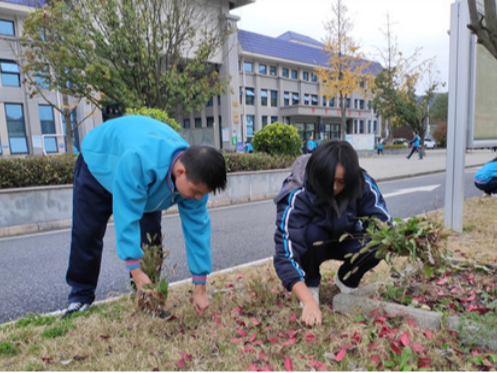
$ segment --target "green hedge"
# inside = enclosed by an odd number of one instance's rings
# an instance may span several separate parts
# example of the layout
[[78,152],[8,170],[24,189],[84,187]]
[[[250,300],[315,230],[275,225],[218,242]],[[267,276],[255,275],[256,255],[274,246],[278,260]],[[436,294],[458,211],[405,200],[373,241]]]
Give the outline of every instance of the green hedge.
[[[72,184],[73,180],[74,166],[77,156],[73,155],[60,155],[56,156],[0,159],[0,189],[40,186]],[[288,156],[271,156],[264,153],[254,153],[250,154],[240,153],[224,153],[228,172],[249,171],[276,169],[290,167],[296,157]]]

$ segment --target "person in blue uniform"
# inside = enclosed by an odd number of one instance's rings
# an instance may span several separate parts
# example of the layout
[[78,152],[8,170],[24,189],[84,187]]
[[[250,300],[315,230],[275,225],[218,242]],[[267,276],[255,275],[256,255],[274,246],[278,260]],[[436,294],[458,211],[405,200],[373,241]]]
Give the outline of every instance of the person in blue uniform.
[[485,195],[492,196],[497,196],[497,158],[495,158],[487,163],[478,170],[474,177],[474,183],[477,188],[483,191]]
[[[66,280],[71,289],[68,298],[69,306],[64,316],[88,309],[94,300],[100,269],[104,236],[109,218],[113,214],[114,218],[117,253],[129,271],[138,289],[151,282],[141,268],[142,244],[161,244],[161,211],[174,205],[178,206],[186,248],[187,259],[194,286],[192,304],[198,314],[203,314],[208,306],[206,291],[206,276],[212,271],[211,256],[211,225],[207,208],[208,193],[224,190],[226,186],[226,171],[224,158],[220,152],[214,148],[201,146],[190,146],[179,134],[166,124],[150,118],[141,116],[128,116],[108,121],[92,130],[83,140],[80,154],[75,167],[73,201],[72,236]],[[156,242],[148,242],[147,236],[152,237]]]
[[[359,252],[365,243],[361,238],[352,238],[339,242],[340,237],[345,233],[357,236],[365,232],[361,218],[376,217],[385,222],[393,222],[384,200],[374,179],[360,168],[356,152],[348,142],[340,140],[332,140],[319,146],[312,155],[304,155],[298,158],[292,166],[290,176],[284,181],[280,192],[274,200],[277,206],[274,265],[277,274],[285,287],[293,292],[302,305],[302,321],[309,326],[322,323],[322,314],[319,308],[319,288],[321,277],[319,268],[322,263],[331,259],[343,261],[333,279],[341,292],[349,293],[357,289],[364,274],[381,262],[375,256],[374,252],[363,254],[352,264],[348,255]],[[344,278],[360,261],[360,266],[349,278]]]
[[409,143],[412,147],[412,148],[409,155],[407,157],[408,161],[409,160],[416,150],[418,152],[419,160],[422,160],[423,158],[422,152],[420,148],[420,138],[416,131],[413,131],[413,138]]

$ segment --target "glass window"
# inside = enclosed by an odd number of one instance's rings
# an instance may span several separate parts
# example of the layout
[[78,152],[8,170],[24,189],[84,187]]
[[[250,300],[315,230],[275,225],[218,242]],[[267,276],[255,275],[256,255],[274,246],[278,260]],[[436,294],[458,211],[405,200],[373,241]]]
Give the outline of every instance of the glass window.
[[313,106],[317,106],[318,104],[318,97],[319,96],[315,95],[310,96],[313,98],[311,98],[312,100],[312,104]]
[[309,72],[305,71],[303,73],[303,80],[308,81],[309,81]]
[[4,61],[0,61],[0,70],[2,85],[5,86],[20,87],[20,71],[19,66],[14,62],[8,61],[2,60]]
[[246,88],[246,105],[254,105],[255,101],[255,93],[254,88]]
[[266,89],[261,89],[261,105],[263,106],[267,106],[268,102],[268,90]]
[[311,77],[312,82],[317,82],[317,76],[313,73],[312,72]]
[[221,106],[221,96],[219,95],[217,96],[218,106]]
[[[52,135],[56,134],[54,116],[52,107],[48,105],[39,105],[39,116],[42,134],[45,135]],[[44,137],[44,148],[47,153],[58,153],[57,142],[56,137]]]
[[286,123],[284,124],[290,125],[290,117],[286,117],[284,122]]
[[367,129],[368,127],[367,133],[372,133],[371,130],[371,120],[368,120],[368,124]]
[[214,117],[207,117],[206,120],[206,124],[208,128],[210,128],[214,126]]
[[2,35],[11,36],[15,36],[14,27],[14,23],[13,21],[3,20],[0,19],[0,34]]
[[373,133],[375,133],[376,135],[377,131],[377,122],[375,119],[373,122]]
[[262,116],[261,120],[262,119],[261,123],[262,121],[262,128],[264,128],[268,123],[268,116]]
[[365,102],[362,98],[359,102],[359,107],[362,111],[364,108],[364,104]]
[[243,96],[243,87],[240,87],[240,91],[239,102],[241,105],[243,101],[242,102]]
[[291,73],[291,75],[292,79],[297,80],[298,78],[298,72],[297,70],[293,70],[292,68]]
[[271,124],[277,122],[278,121],[278,117],[276,116],[271,116]]
[[202,122],[201,118],[195,118],[195,128],[202,128]]
[[206,104],[206,107],[212,107],[213,105],[213,98],[212,96]]
[[250,137],[254,136],[254,115],[247,115],[246,118],[246,132],[248,137]]
[[13,154],[24,153],[28,153],[25,125],[23,110],[23,106],[20,104],[5,104],[7,127],[10,145],[11,153]]
[[359,100],[358,99],[354,99],[354,108],[357,109],[358,109],[358,102]]
[[329,105],[330,107],[334,107],[335,105],[335,99],[333,98],[329,100]]
[[360,134],[364,134],[365,133],[364,130],[365,130],[364,125],[364,120],[360,120],[359,123],[359,132]]
[[183,124],[183,128],[187,129],[190,128],[191,128],[191,124],[190,119],[184,119]]
[[310,95],[308,94],[304,94],[304,105],[309,105],[310,103]]
[[289,106],[290,102],[290,93],[288,92],[284,92],[284,106]]
[[259,64],[259,73],[262,75],[266,75],[267,73],[267,66],[264,64]]
[[346,107],[349,108],[350,108],[351,103],[351,99],[349,98],[347,98],[346,101]]
[[244,62],[244,71],[249,73],[253,73],[253,63],[251,62]]
[[292,95],[292,105],[298,105],[300,102],[300,98],[299,94],[294,92]]
[[272,90],[271,91],[271,107],[277,107],[278,105],[278,91]]
[[277,67],[275,66],[270,66],[270,76],[277,76]]
[[325,96],[323,96],[322,99],[322,105],[325,106],[327,105],[327,100]]
[[287,68],[282,68],[282,76],[288,78],[289,76],[289,69]]

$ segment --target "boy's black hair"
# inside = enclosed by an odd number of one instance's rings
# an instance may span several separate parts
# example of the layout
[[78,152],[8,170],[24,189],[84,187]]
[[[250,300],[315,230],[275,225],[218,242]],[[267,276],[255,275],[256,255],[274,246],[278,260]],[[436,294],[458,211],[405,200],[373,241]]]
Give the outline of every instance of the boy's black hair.
[[[363,171],[360,167],[357,154],[353,147],[346,141],[340,140],[332,140],[322,144],[315,149],[306,166],[306,172],[307,180],[313,191],[319,197],[326,202],[340,215],[350,202],[360,197],[365,183]],[[339,164],[345,169],[345,188],[336,199],[333,193],[333,189],[335,180],[336,169]]]
[[227,181],[225,160],[221,152],[210,146],[190,146],[181,154],[180,159],[186,170],[187,179],[195,184],[204,183],[214,194],[218,191],[225,190]]

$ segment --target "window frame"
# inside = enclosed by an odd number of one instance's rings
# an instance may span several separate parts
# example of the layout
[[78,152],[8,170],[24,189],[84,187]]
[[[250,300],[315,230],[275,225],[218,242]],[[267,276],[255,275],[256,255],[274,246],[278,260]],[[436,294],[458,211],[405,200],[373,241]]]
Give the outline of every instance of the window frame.
[[[254,73],[254,63],[249,61],[244,61],[243,64],[243,71],[246,73]],[[250,66],[250,69],[248,69],[246,68]]]
[[[14,37],[16,36],[15,27],[15,22],[12,20],[4,19],[0,19],[0,30],[0,35],[10,37]],[[12,28],[12,34],[8,33],[5,33],[1,32],[2,31],[2,27],[1,25],[2,23],[7,24],[11,24]]]
[[[43,104],[38,104],[38,111],[41,131],[42,135],[56,135],[56,131],[55,118],[52,106]],[[47,153],[57,153],[59,152],[57,144],[57,137],[49,137],[44,139],[44,148]],[[42,109],[50,109],[51,119],[49,120],[42,118]]]
[[255,97],[256,97],[255,93],[255,89],[250,87],[245,87],[245,105],[254,106],[255,104]]
[[289,78],[289,69],[284,67],[282,67],[281,70],[281,76],[285,78]]
[[267,66],[268,65],[264,64],[259,63],[259,74],[263,75],[267,75]]
[[269,67],[269,75],[272,76],[277,76],[277,66],[271,65]]
[[[273,107],[278,107],[278,91],[276,90],[271,90],[270,106]],[[274,102],[274,106],[273,104]]]
[[259,91],[261,91],[260,96],[261,94],[261,106],[268,106],[268,89],[262,89]]
[[[10,154],[29,154],[29,148],[27,139],[26,126],[24,110],[24,105],[21,103],[4,103],[6,123],[7,130],[10,150]],[[16,106],[20,107],[22,117],[15,122],[21,122],[23,129],[24,136],[10,136],[11,130],[11,126],[9,129],[9,124],[12,124],[12,121],[9,121],[8,112],[8,107]],[[25,150],[19,151],[13,150],[17,145],[13,147],[11,139],[24,139],[24,144]]]
[[[0,59],[0,78],[3,87],[21,87],[21,71],[19,67],[15,62],[15,61]],[[9,84],[5,84],[6,80],[4,82],[4,75],[7,79],[7,77],[16,76],[17,78],[17,85]],[[4,72],[4,64],[7,65],[11,65],[16,67],[17,71],[13,71],[5,70]]]

